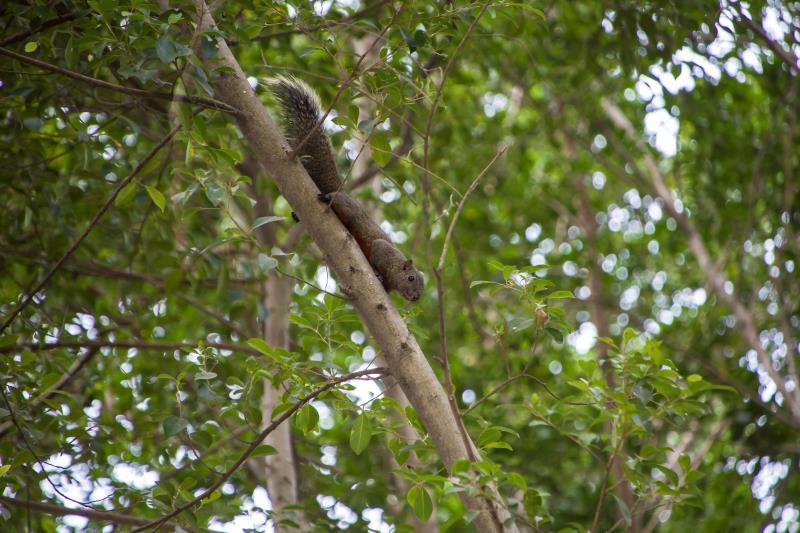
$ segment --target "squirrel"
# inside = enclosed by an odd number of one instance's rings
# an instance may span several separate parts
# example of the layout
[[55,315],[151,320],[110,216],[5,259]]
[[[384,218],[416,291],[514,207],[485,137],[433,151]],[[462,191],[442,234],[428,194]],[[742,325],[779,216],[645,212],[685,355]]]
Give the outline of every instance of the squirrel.
[[416,301],[421,297],[424,287],[424,279],[422,275],[398,248],[393,245],[390,238],[357,201],[341,190],[344,184],[339,175],[330,141],[318,123],[322,113],[320,101],[315,91],[304,82],[294,77],[279,77],[269,81],[269,85],[281,108],[285,134],[289,142],[294,144],[306,141],[297,152],[303,165],[320,191],[317,199],[328,204],[349,232],[353,236],[387,291],[395,290],[409,301]]

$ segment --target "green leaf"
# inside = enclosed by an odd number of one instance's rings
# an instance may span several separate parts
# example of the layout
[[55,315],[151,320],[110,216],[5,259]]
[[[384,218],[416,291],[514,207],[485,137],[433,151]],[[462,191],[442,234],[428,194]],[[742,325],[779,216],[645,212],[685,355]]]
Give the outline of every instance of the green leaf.
[[49,373],[39,379],[39,390],[41,394],[46,391],[55,384],[61,379],[61,374],[55,373]]
[[250,457],[266,456],[270,455],[274,455],[278,453],[276,449],[269,445],[264,444],[257,447],[250,455]]
[[471,467],[472,463],[466,459],[457,459],[451,466],[451,474],[455,474],[467,472]]
[[483,448],[488,449],[505,449],[509,451],[513,451],[513,448],[509,444],[502,441],[494,441],[496,442],[491,442],[484,445]]
[[164,63],[170,63],[176,59],[177,57],[189,55],[193,52],[185,45],[175,42],[165,35],[159,38],[156,44],[156,52],[160,60]]
[[317,426],[319,419],[319,415],[316,409],[310,405],[305,405],[295,414],[297,427],[306,434],[314,430]]
[[551,327],[547,327],[546,332],[556,341],[560,343],[562,343],[564,339],[563,333],[557,329]]
[[476,444],[480,447],[484,446],[484,445],[497,440],[501,437],[502,433],[499,429],[493,427],[489,427],[484,430],[480,435],[477,440]]
[[133,181],[125,186],[120,192],[117,196],[114,202],[115,206],[119,207],[123,206],[129,202],[135,195],[137,191],[137,184]]
[[678,462],[684,474],[688,474],[692,470],[691,463],[691,459],[688,454],[681,454],[678,459]]
[[524,477],[518,473],[514,472],[510,472],[507,476],[508,483],[518,488],[523,491],[527,491],[527,483]]
[[16,345],[18,341],[18,335],[14,334],[8,334],[0,336],[0,347],[8,347]]
[[409,49],[412,53],[416,51],[416,44],[412,35],[408,33],[405,29],[401,28],[399,30],[403,39],[406,43]]
[[163,432],[166,437],[171,437],[179,433],[188,426],[188,421],[176,416],[171,415],[166,417],[162,423]]
[[562,290],[560,291],[556,291],[546,296],[547,299],[573,299],[575,298],[574,294],[570,291],[566,290]]
[[629,327],[624,330],[623,335],[623,350],[629,348],[629,343],[634,339],[638,337],[637,331]]
[[433,503],[431,498],[427,491],[424,487],[417,485],[413,485],[409,490],[407,494],[407,500],[418,519],[424,522],[431,516],[433,509]]
[[478,280],[471,282],[469,286],[471,288],[481,285],[489,284],[494,285],[503,285],[496,282],[488,280]]
[[543,499],[541,493],[533,488],[531,488],[527,490],[526,489],[523,503],[526,513],[530,516],[536,516],[540,511],[543,505]]
[[145,188],[148,194],[155,205],[159,208],[162,213],[165,211],[166,200],[163,194],[157,189],[151,186],[146,185]]
[[283,221],[285,217],[275,216],[263,216],[265,217],[260,217],[255,220],[250,230],[250,232],[266,224],[279,221]]
[[34,41],[31,41],[27,42],[23,50],[27,53],[31,53],[35,51],[38,47],[38,43]]
[[370,144],[372,148],[372,158],[376,164],[382,167],[388,163],[392,155],[391,148],[384,132],[374,132],[370,140]]
[[221,202],[225,195],[225,191],[224,187],[213,181],[209,181],[205,187],[205,193],[207,198],[214,206],[218,206]]
[[246,344],[265,355],[272,355],[274,351],[272,347],[262,338],[251,338],[246,341]]
[[268,273],[272,270],[277,267],[278,261],[274,258],[267,255],[263,253],[258,253],[258,261],[259,267],[264,274]]
[[217,373],[213,372],[206,371],[202,371],[195,374],[195,380],[209,380],[213,379],[217,377]]
[[350,447],[358,456],[366,449],[371,439],[373,431],[372,423],[369,417],[364,413],[359,415],[354,424],[350,434]]
[[675,471],[668,467],[660,464],[655,464],[655,468],[664,474],[666,478],[668,478],[670,482],[674,485],[678,483],[679,479],[678,475]]
[[598,337],[597,340],[613,348],[618,350],[618,348],[614,340],[608,337]]

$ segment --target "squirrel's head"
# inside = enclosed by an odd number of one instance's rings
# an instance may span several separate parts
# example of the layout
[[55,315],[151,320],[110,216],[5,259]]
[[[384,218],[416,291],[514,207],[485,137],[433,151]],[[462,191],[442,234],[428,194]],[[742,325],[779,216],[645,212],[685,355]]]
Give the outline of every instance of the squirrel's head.
[[419,300],[424,290],[424,276],[416,269],[415,269],[411,260],[407,260],[403,263],[401,275],[402,277],[399,283],[397,289],[405,299],[413,302]]

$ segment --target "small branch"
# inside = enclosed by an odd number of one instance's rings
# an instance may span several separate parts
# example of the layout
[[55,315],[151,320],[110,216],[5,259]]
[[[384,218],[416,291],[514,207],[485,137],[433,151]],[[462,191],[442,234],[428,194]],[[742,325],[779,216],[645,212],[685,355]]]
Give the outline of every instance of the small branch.
[[281,275],[291,279],[301,284],[309,286],[321,293],[337,298],[344,301],[348,301],[348,298],[344,296],[325,290],[318,286],[299,277],[289,273],[281,269],[276,267],[276,271]]
[[[247,425],[241,425],[236,428],[224,437],[197,456],[190,464],[202,460],[223,448],[229,443],[239,437],[251,428]],[[161,483],[176,476],[180,472],[187,468],[190,465],[184,465],[177,468],[175,468],[159,476],[159,480]]]
[[244,462],[248,459],[250,455],[270,433],[307,403],[326,391],[344,382],[370,375],[382,375],[389,371],[385,368],[376,368],[351,373],[331,380],[300,399],[290,408],[270,423],[248,447],[228,470],[200,495],[169,513],[134,530],[134,533],[151,528],[157,529],[171,519],[199,503],[208,497],[233,475]]
[[440,271],[444,268],[444,263],[448,247],[457,221],[468,197],[476,189],[479,182],[491,167],[506,151],[507,147],[501,147],[493,158],[487,165],[478,175],[473,181],[461,198],[447,231],[439,261],[436,268]]
[[87,14],[84,12],[75,12],[66,14],[47,20],[37,27],[29,30],[20,32],[10,36],[0,41],[0,47],[4,47],[21,41],[35,34],[39,33],[57,25],[84,17]]
[[441,79],[437,88],[433,103],[429,113],[424,136],[424,143],[423,166],[426,172],[425,177],[427,183],[427,174],[429,155],[429,141],[434,117],[440,100],[443,93],[443,88],[448,76],[457,56],[481,18],[489,6],[488,0],[483,5],[451,55],[443,71]]
[[[147,518],[108,511],[100,511],[89,509],[70,508],[50,503],[26,500],[5,496],[0,496],[0,502],[6,505],[30,510],[54,516],[80,516],[95,520],[100,520],[116,524],[137,525],[142,525],[148,523]],[[171,522],[169,525],[174,526]]]
[[526,368],[522,373],[509,377],[501,383],[496,386],[488,393],[465,410],[463,414],[465,416],[491,397],[498,392],[514,381],[523,377],[533,380],[543,388],[547,394],[557,401],[566,405],[577,406],[596,406],[596,404],[589,402],[573,402],[565,400],[560,397],[551,390],[544,381],[534,375],[528,373]]
[[[180,342],[109,341],[60,341],[51,343],[38,343],[26,342],[13,345],[0,347],[0,353],[13,353],[20,350],[29,350],[35,352],[57,349],[104,348],[113,348],[165,351],[186,348],[198,349],[200,343]],[[258,355],[264,355],[256,349],[244,345],[229,343],[219,343],[203,342],[202,347]]]
[[[503,147],[473,181],[462,197],[448,229],[443,246],[438,266],[434,268],[434,275],[436,279],[437,291],[437,298],[438,320],[440,336],[440,353],[444,377],[444,384],[450,406],[457,421],[460,432],[471,461],[478,462],[478,457],[465,426],[455,398],[455,390],[450,369],[446,335],[446,327],[444,313],[444,284],[442,278],[442,272],[447,249],[456,223],[467,198],[476,188],[480,180],[499,157],[504,153],[507,148]],[[493,519],[499,521],[494,514]]]
[[96,225],[100,219],[109,209],[123,188],[127,186],[141,171],[148,162],[153,159],[164,146],[173,138],[176,133],[182,129],[182,125],[178,124],[145,156],[128,176],[119,183],[110,196],[95,215],[83,232],[73,243],[45,276],[23,297],[22,301],[11,313],[0,326],[0,335],[8,327],[22,310],[33,300],[34,296],[42,290],[63,264],[67,261]]
[[[589,532],[593,533],[599,529],[598,528],[600,516],[607,490],[607,485],[611,470],[619,454],[622,444],[624,441],[624,435],[620,435],[619,439],[613,453],[610,455],[605,467],[603,481],[600,493],[596,507],[592,525]],[[624,480],[618,480],[621,482]]]
[[117,92],[147,99],[151,99],[186,102],[235,114],[239,113],[236,109],[225,103],[215,100],[196,96],[155,92],[123,86],[88,76],[33,58],[18,53],[0,46],[0,54],[25,63],[92,85]]
[[369,182],[376,176],[392,166],[409,153],[413,147],[413,121],[415,113],[412,109],[409,109],[404,118],[401,137],[403,140],[401,146],[395,151],[393,151],[388,162],[382,166],[374,164],[368,168],[355,179],[348,182],[347,190],[354,190]]
[[485,395],[473,404],[463,412],[463,416],[466,416],[476,408],[495,394],[513,382],[527,375],[523,374],[519,374],[506,379],[495,387]]

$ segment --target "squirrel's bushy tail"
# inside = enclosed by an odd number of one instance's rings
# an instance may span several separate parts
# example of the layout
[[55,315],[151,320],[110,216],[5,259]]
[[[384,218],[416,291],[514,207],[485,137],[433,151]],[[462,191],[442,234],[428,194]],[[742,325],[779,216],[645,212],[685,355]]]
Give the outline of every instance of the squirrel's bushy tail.
[[[296,78],[282,76],[269,80],[269,86],[281,107],[285,134],[289,142],[293,147],[304,140],[317,124],[322,114],[320,101],[315,91],[304,82]],[[340,190],[342,183],[337,170],[332,146],[321,125],[305,142],[297,153],[310,176],[322,193],[330,193]]]

